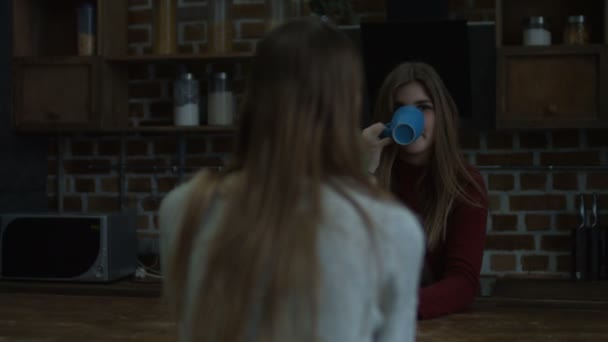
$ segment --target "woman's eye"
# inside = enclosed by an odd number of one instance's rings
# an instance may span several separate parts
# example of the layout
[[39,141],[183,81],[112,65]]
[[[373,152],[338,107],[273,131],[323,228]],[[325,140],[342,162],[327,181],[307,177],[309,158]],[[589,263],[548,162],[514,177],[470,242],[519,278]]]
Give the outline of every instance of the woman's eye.
[[422,104],[417,106],[419,110],[424,111],[433,109],[431,105],[426,104]]

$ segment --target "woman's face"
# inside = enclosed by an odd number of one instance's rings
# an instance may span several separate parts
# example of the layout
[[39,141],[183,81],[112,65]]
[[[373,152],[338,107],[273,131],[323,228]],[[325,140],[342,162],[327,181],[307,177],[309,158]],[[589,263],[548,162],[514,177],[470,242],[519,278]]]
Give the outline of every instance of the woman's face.
[[418,82],[414,81],[406,84],[398,88],[395,95],[394,104],[394,109],[406,105],[414,105],[424,113],[424,129],[421,136],[415,141],[408,145],[400,146],[400,154],[403,159],[415,165],[422,165],[427,163],[430,158],[433,144],[435,120],[435,109],[434,105],[423,86]]

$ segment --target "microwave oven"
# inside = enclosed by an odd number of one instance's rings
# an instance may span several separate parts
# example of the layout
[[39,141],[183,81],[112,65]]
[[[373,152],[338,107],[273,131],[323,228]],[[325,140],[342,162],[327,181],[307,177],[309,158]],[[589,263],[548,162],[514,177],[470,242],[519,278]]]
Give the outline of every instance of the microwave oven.
[[40,214],[0,214],[0,279],[87,282],[110,282],[133,274],[137,266],[137,247],[135,223],[135,215],[130,213],[92,214]]

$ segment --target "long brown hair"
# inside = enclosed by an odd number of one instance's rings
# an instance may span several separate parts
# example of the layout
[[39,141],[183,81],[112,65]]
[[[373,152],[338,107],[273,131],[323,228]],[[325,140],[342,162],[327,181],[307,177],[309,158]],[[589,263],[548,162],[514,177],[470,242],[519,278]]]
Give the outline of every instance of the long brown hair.
[[[422,216],[426,233],[428,246],[431,250],[446,238],[446,224],[451,210],[455,202],[459,200],[476,206],[480,206],[466,190],[471,186],[480,194],[485,195],[483,188],[471,175],[461,153],[458,140],[457,125],[458,112],[455,103],[437,72],[430,65],[423,63],[403,63],[393,70],[386,78],[379,92],[378,97],[374,110],[374,121],[386,122],[390,120],[395,103],[395,94],[400,87],[412,82],[418,82],[423,86],[434,105],[435,115],[434,138],[430,162],[419,184],[414,184],[419,192],[422,203]],[[393,167],[399,152],[399,146],[394,143],[384,148],[377,172],[378,182],[384,189],[392,189],[394,177],[399,177],[393,174]]]
[[[180,231],[167,271],[166,292],[178,320],[188,319],[183,312],[190,309],[192,337],[199,341],[276,341],[280,336],[290,341],[315,341],[319,267],[317,257],[318,228],[322,218],[321,193],[324,184],[328,184],[353,204],[369,226],[371,222],[354,200],[347,195],[346,186],[357,188],[374,197],[389,196],[372,184],[364,171],[363,144],[359,128],[362,82],[362,64],[355,48],[347,36],[325,23],[312,19],[299,19],[279,26],[257,45],[245,93],[237,137],[236,149],[227,174],[211,179],[209,175],[201,174],[193,180],[194,184],[188,206],[178,227]],[[187,304],[181,299],[188,285],[188,267],[197,260],[190,260],[194,238],[199,231],[201,216],[211,199],[209,183],[226,185],[225,207],[217,231],[206,253],[203,282],[195,289],[199,295]],[[287,296],[296,293],[296,311],[286,305]],[[253,328],[249,326],[252,316],[257,320]],[[260,308],[253,304],[261,302]]]

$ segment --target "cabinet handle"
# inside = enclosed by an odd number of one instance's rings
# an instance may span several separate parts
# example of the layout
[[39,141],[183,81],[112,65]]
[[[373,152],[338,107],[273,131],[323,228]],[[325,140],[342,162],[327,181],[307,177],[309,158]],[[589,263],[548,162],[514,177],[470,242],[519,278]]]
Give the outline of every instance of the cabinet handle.
[[46,115],[47,119],[55,121],[60,119],[60,114],[57,113],[53,111],[46,111]]

